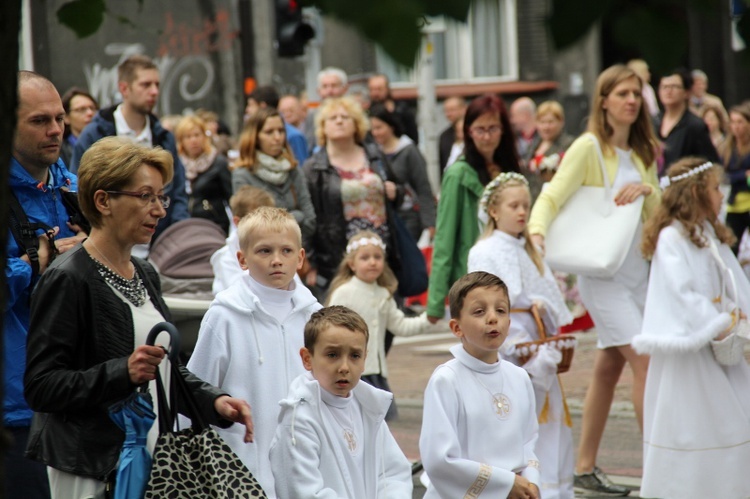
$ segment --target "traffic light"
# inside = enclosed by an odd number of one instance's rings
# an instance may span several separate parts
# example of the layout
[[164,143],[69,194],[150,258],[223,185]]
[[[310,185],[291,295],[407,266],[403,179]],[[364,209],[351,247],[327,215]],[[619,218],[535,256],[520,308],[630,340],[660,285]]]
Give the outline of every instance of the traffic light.
[[313,27],[309,24],[303,21],[301,9],[298,0],[276,0],[276,32],[278,57],[293,57],[303,55],[305,45],[315,34]]

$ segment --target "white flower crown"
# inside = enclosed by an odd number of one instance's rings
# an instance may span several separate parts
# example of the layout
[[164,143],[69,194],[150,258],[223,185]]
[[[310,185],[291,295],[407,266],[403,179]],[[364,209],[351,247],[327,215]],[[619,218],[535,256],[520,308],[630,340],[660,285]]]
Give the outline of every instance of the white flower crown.
[[364,238],[358,239],[355,241],[349,242],[346,248],[346,253],[347,255],[355,251],[364,246],[373,245],[379,247],[384,251],[386,251],[386,247],[382,240],[378,238],[372,237],[366,237]]
[[513,180],[517,181],[528,187],[528,181],[522,174],[514,172],[504,172],[497,175],[485,188],[482,196],[480,200],[480,207],[481,211],[487,212],[488,204],[490,198],[494,190],[500,185]]
[[660,186],[663,191],[665,189],[674,183],[685,179],[711,169],[714,165],[710,162],[707,162],[695,167],[684,173],[673,177],[665,176],[661,178],[660,182]]

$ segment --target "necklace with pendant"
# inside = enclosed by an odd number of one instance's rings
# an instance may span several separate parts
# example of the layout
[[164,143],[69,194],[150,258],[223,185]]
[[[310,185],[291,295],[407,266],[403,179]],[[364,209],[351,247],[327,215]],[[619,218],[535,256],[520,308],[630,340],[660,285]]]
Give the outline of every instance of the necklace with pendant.
[[[337,413],[339,409],[343,410],[343,408],[337,408],[339,407],[329,405],[329,411],[343,432],[343,437],[350,453],[354,454],[357,448],[357,439],[354,430],[349,427],[342,424],[338,417]],[[348,405],[349,421],[353,422],[353,418],[351,406],[352,401]]]
[[492,392],[473,371],[470,368],[469,371],[475,379],[490,395],[492,399],[492,408],[499,420],[506,420],[509,418],[512,408],[509,398],[503,393],[504,383],[504,378],[500,369],[498,370],[501,380],[500,390],[496,393]]

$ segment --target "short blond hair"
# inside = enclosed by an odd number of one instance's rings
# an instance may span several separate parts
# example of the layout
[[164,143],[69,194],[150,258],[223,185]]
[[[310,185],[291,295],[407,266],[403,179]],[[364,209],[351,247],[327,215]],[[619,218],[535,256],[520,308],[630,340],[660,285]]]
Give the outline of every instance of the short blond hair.
[[565,120],[563,106],[557,101],[549,100],[541,103],[537,108],[536,115],[536,120],[540,119],[543,115],[547,114],[551,114],[555,118],[562,122],[566,121]]
[[329,98],[323,101],[315,117],[316,142],[321,146],[326,146],[326,138],[324,128],[324,122],[332,112],[338,107],[344,108],[354,121],[355,127],[354,141],[362,145],[369,129],[369,123],[361,106],[356,100],[350,97],[341,97],[339,98]]
[[302,248],[301,237],[301,230],[293,215],[283,208],[271,207],[262,206],[256,209],[245,216],[241,219],[238,225],[238,233],[240,244],[240,248],[244,253],[250,247],[254,233],[260,230],[271,230],[277,232],[290,231],[294,233],[298,248]]
[[98,190],[122,190],[141,166],[145,164],[156,168],[159,172],[165,185],[171,181],[173,176],[174,161],[171,153],[159,147],[152,148],[136,143],[131,139],[123,137],[114,136],[101,139],[93,144],[82,156],[77,174],[78,178],[78,197],[82,212],[90,223],[92,227],[99,228],[102,222],[101,214],[95,206],[94,195]]
[[272,195],[263,189],[249,185],[243,185],[234,192],[229,201],[229,204],[232,215],[241,219],[256,209],[263,206],[270,207],[276,207],[275,201]]

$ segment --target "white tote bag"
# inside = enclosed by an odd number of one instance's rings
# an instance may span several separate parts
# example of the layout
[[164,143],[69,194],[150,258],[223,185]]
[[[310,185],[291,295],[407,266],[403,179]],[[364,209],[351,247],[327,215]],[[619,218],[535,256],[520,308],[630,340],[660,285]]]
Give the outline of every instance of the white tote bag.
[[593,277],[608,278],[613,276],[623,264],[634,238],[639,223],[644,198],[640,196],[630,204],[618,206],[614,203],[614,194],[606,169],[599,142],[593,134],[586,134],[594,143],[598,155],[605,187],[582,186],[567,200],[548,229],[545,241],[546,252],[545,259],[552,269],[569,273]]

